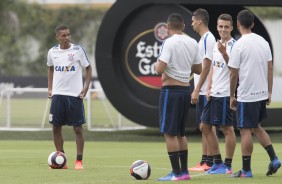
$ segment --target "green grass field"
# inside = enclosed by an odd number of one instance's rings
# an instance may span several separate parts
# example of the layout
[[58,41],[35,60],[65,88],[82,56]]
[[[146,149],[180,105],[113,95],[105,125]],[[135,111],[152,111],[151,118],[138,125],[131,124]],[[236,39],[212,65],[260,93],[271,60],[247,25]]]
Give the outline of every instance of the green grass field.
[[[9,141],[0,141],[0,145],[1,149],[0,154],[0,179],[1,183],[8,184],[43,183],[41,184],[57,183],[64,184],[99,184],[118,183],[122,184],[141,183],[158,183],[157,178],[167,174],[170,170],[170,165],[166,151],[165,143],[162,141],[162,137],[158,135],[153,136],[149,134],[151,141],[150,141],[138,131],[124,134],[131,135],[140,141],[119,141],[114,140],[110,141],[86,141],[84,156],[84,165],[85,169],[78,171],[74,169],[75,153],[75,141],[65,141],[65,149],[67,156],[69,169],[65,170],[50,170],[47,164],[47,156],[55,149],[52,140],[38,141],[17,140]],[[238,179],[230,178],[226,175],[207,175],[203,173],[190,172],[192,179],[184,183],[211,184],[242,183],[252,184],[250,183],[281,183],[282,174],[282,170],[270,177],[265,176],[269,162],[269,159],[264,149],[259,144],[255,143],[252,161],[252,167],[254,178],[250,179]],[[150,164],[152,169],[152,173],[149,179],[145,181],[138,181],[132,178],[129,173],[129,168],[132,162],[139,159],[147,160]],[[196,135],[191,137],[189,145],[189,166],[193,166],[199,161],[201,153],[201,144],[198,142],[200,137]],[[241,167],[241,163],[240,144],[237,144],[233,164],[233,171],[238,171]],[[282,158],[282,144],[275,141],[273,144],[279,157]],[[220,144],[223,156],[224,158],[224,144],[222,138]],[[112,136],[110,132],[103,132],[98,136]],[[281,140],[281,135],[277,134],[273,140]],[[122,136],[122,132],[113,134]],[[143,136],[147,142],[141,142]],[[139,134],[135,136],[133,134]]]
[[[74,163],[76,155],[75,137],[71,127],[64,127],[63,132],[65,140],[65,149],[68,159],[69,170],[50,170],[47,164],[47,157],[54,149],[51,131],[28,132],[6,131],[0,131],[0,184],[31,184],[35,183],[46,184],[57,183],[64,184],[99,184],[118,183],[122,184],[141,183],[161,183],[156,180],[170,172],[170,165],[163,137],[159,134],[158,129],[137,130],[131,131],[97,132],[87,131],[85,126],[85,140],[84,165],[85,169],[81,171],[74,170]],[[223,175],[207,175],[203,173],[190,173],[192,177],[191,181],[187,181],[184,183],[211,184],[242,183],[250,184],[256,183],[281,183],[282,175],[282,168],[276,175],[269,177],[265,176],[269,162],[269,159],[264,149],[255,142],[254,152],[252,159],[252,166],[254,178],[250,179],[233,179]],[[44,108],[46,104],[46,99],[39,100],[23,99],[12,100],[12,126],[40,126],[43,115]],[[134,161],[141,159],[147,160],[151,164],[152,172],[151,177],[145,181],[138,181],[132,178],[129,173],[129,167]],[[189,166],[195,165],[199,160],[201,156],[201,150],[200,135],[194,132],[187,132],[189,145]],[[93,100],[92,118],[95,126],[102,127],[112,126],[103,108],[103,103],[99,100]],[[282,136],[281,132],[271,132],[270,135],[278,156],[282,159]],[[241,167],[240,139],[237,131],[237,146],[233,162],[233,171],[237,172]],[[0,108],[0,126],[5,126],[5,124],[6,102],[2,100],[2,105]],[[220,138],[220,143],[223,159],[224,157],[224,141]],[[272,107],[281,107],[282,105],[278,103],[274,103]],[[116,114],[115,110],[111,108],[110,113]],[[46,126],[50,126],[47,122]]]

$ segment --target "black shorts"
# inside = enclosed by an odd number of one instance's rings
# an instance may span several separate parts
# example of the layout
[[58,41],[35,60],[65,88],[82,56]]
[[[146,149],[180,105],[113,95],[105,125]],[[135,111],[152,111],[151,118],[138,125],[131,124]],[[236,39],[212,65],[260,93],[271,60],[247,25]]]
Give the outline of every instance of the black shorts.
[[191,96],[190,87],[180,86],[163,86],[160,92],[159,104],[160,108],[159,111],[160,127],[160,131],[161,133],[165,133],[177,136],[184,136],[185,134],[185,125],[188,120],[188,114],[191,98]]
[[196,123],[199,124],[201,123],[201,119],[202,113],[204,108],[207,103],[207,100],[205,95],[199,95],[199,100],[197,104],[196,105]]
[[238,102],[238,100],[236,106],[237,110],[236,112],[237,126],[239,128],[257,128],[259,123],[261,123],[262,120],[267,118],[266,101],[267,100],[261,100],[263,101],[251,102]]
[[60,95],[53,95],[50,109],[49,120],[50,124],[57,125],[61,125],[78,126],[83,124],[87,122],[85,118],[83,101],[81,98],[77,97],[68,96]]
[[204,108],[201,119],[202,122],[205,123],[210,124],[217,127],[222,126],[233,126],[233,116],[232,112],[230,108],[230,98],[229,96],[227,97],[211,97],[211,100],[209,101],[208,102]]

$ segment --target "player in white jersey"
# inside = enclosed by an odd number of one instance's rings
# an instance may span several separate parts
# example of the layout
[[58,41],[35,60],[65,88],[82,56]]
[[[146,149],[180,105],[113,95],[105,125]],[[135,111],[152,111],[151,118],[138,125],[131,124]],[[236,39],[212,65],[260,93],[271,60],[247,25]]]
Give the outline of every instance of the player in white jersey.
[[[214,157],[214,164],[211,169],[206,173],[210,174],[232,174],[232,160],[234,153],[236,145],[236,137],[234,132],[233,123],[233,115],[229,105],[230,105],[230,85],[230,72],[227,65],[229,58],[230,52],[235,41],[231,36],[231,32],[233,29],[233,22],[232,17],[228,14],[222,14],[218,17],[217,24],[217,30],[220,36],[220,38],[214,46],[213,53],[213,57],[211,70],[209,75],[211,75],[207,88],[207,95],[208,103],[204,108],[201,120],[201,129],[210,147],[212,153]],[[220,128],[224,134],[225,138],[226,150],[226,155],[224,163],[223,163],[220,152],[218,139],[214,135],[212,127],[214,126]]]
[[[81,46],[72,44],[71,41],[71,34],[69,28],[63,24],[56,27],[55,32],[59,45],[55,46],[49,50],[47,58],[48,72],[48,97],[52,99],[49,116],[49,120],[52,125],[55,146],[57,151],[65,152],[63,146],[64,142],[62,134],[62,126],[65,125],[73,126],[76,137],[77,153],[77,157],[75,165],[75,169],[79,170],[83,169],[82,160],[84,145],[83,129],[82,124],[86,123],[84,112],[83,98],[84,98],[88,90],[91,78],[91,67],[85,52]],[[85,84],[83,88],[82,67],[86,69]]]
[[[281,163],[276,155],[269,136],[261,126],[261,121],[267,117],[266,105],[270,104],[272,91],[273,79],[273,73],[272,56],[269,44],[264,38],[256,34],[251,31],[254,25],[254,14],[248,10],[241,10],[237,16],[237,27],[242,36],[234,45],[231,52],[230,60],[228,64],[231,70],[230,83],[230,108],[236,111],[237,126],[240,130],[241,140],[241,149],[243,165],[242,169],[233,175],[233,177],[252,177],[253,175],[251,169],[251,156],[253,151],[252,132],[253,132],[257,139],[267,152],[271,161],[268,167],[267,175],[271,175],[276,172],[281,167]],[[235,91],[237,83],[239,77],[239,86],[237,90],[237,102],[235,96]]]
[[[192,103],[196,105],[196,123],[199,124],[199,129],[201,124],[201,117],[204,107],[207,102],[206,97],[207,77],[209,73],[211,65],[214,44],[216,43],[214,35],[210,32],[208,26],[209,20],[209,16],[208,12],[204,9],[200,8],[193,12],[192,21],[192,26],[195,31],[201,36],[201,38],[198,44],[200,53],[202,60],[202,71],[200,75],[194,75],[194,90],[191,96]],[[213,164],[213,156],[208,147],[207,141],[202,133],[202,155],[201,162],[195,166],[188,169],[191,171],[205,171],[209,169]]]
[[191,99],[191,95],[189,79],[191,72],[197,73],[201,73],[201,58],[200,58],[196,40],[193,39],[181,32],[184,30],[184,19],[179,13],[173,13],[168,18],[167,23],[170,36],[169,38],[165,40],[162,46],[161,51],[155,66],[156,71],[158,74],[162,74],[162,87],[160,93],[160,109],[159,113],[160,117],[160,132],[163,133],[165,138],[168,154],[173,171],[166,176],[158,179],[160,181],[189,180],[190,178],[187,166],[188,154],[187,140],[185,136],[185,125],[187,121],[189,107],[189,103]]

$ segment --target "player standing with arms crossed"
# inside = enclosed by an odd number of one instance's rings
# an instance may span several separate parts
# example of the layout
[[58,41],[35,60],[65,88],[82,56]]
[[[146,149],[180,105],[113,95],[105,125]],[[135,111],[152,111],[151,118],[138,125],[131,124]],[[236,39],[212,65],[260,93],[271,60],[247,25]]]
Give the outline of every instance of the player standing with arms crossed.
[[[77,153],[77,157],[74,169],[79,170],[83,169],[82,161],[84,145],[83,127],[81,126],[86,123],[84,111],[83,99],[87,93],[92,75],[92,70],[85,52],[81,46],[72,44],[71,41],[71,34],[69,28],[64,25],[60,25],[55,28],[56,39],[58,40],[59,44],[50,49],[47,56],[48,74],[48,97],[52,99],[49,116],[49,120],[52,125],[54,141],[55,146],[57,151],[65,152],[63,146],[64,142],[62,134],[62,125],[74,126],[73,127],[76,137]],[[86,70],[85,84],[83,88],[82,70],[83,66]]]
[[[201,129],[208,143],[210,149],[214,157],[214,163],[211,169],[206,173],[211,174],[232,174],[232,160],[234,153],[236,145],[236,137],[234,132],[233,123],[233,116],[232,112],[230,108],[230,73],[229,69],[227,65],[229,60],[230,53],[235,41],[231,36],[231,32],[233,29],[233,22],[232,17],[228,14],[222,14],[218,17],[217,24],[217,30],[220,36],[220,40],[218,40],[214,47],[213,52],[213,59],[210,74],[213,77],[209,77],[208,85],[207,90],[207,95],[208,103],[204,108],[201,120]],[[225,138],[225,147],[226,155],[224,163],[223,163],[220,152],[218,139],[214,135],[212,128],[214,126],[220,128],[224,134]]]
[[187,166],[188,153],[187,140],[185,136],[185,122],[186,124],[189,109],[191,96],[189,78],[191,71],[195,73],[201,73],[201,58],[200,58],[196,40],[184,34],[183,31],[185,26],[183,17],[180,14],[174,13],[168,17],[167,24],[170,37],[164,41],[162,46],[161,51],[155,66],[156,71],[158,74],[162,74],[162,86],[160,94],[160,108],[159,112],[160,118],[160,132],[164,134],[167,149],[172,169],[172,172],[166,176],[158,179],[160,181],[190,180],[190,177]]
[[[252,177],[253,175],[251,169],[251,156],[253,151],[252,132],[267,152],[271,161],[268,168],[266,175],[271,175],[277,172],[277,170],[281,167],[281,163],[276,155],[269,136],[261,126],[261,121],[267,117],[266,105],[271,104],[271,98],[273,82],[273,71],[272,56],[269,44],[264,38],[256,34],[251,31],[254,25],[254,17],[253,13],[247,10],[243,10],[237,14],[237,28],[242,36],[234,45],[231,52],[230,60],[228,64],[231,70],[230,87],[230,108],[236,111],[237,126],[240,130],[242,159],[243,166],[241,170],[233,175],[233,177]],[[239,77],[239,86],[237,90],[237,100],[235,97],[235,91],[237,83]]]
[[[198,44],[199,48],[200,55],[202,59],[202,71],[200,75],[194,75],[194,86],[195,88],[191,96],[193,104],[196,104],[196,121],[201,127],[201,118],[204,107],[207,102],[206,97],[207,80],[206,80],[210,70],[213,52],[213,48],[216,42],[214,35],[210,32],[208,27],[209,21],[209,16],[208,12],[204,9],[200,8],[193,12],[192,19],[192,26],[194,30],[201,36],[201,38]],[[205,171],[210,169],[213,164],[213,156],[208,146],[207,141],[204,135],[202,133],[202,157],[201,162],[194,167],[190,168],[189,167],[189,171]],[[214,132],[214,136],[216,136],[215,134]]]

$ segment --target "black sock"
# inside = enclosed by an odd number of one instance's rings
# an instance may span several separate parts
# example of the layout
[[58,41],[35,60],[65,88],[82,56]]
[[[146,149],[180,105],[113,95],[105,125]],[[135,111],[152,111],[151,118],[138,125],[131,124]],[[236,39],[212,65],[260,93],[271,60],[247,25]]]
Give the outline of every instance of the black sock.
[[180,174],[180,169],[179,158],[178,151],[174,152],[168,152],[168,153],[170,160],[172,168],[173,173],[177,175]]
[[209,167],[211,167],[213,164],[213,156],[211,155],[207,155],[207,159],[206,162]]
[[214,163],[217,164],[221,164],[222,162],[221,154],[217,154],[219,155],[214,155]]
[[64,150],[57,150],[63,153],[65,153]]
[[202,155],[202,159],[201,160],[200,165],[202,165],[207,162],[207,155]]
[[178,153],[180,161],[181,168],[181,172],[184,172],[188,170],[187,165],[188,151],[189,150],[181,150],[183,151],[179,151]]
[[270,145],[269,145],[264,148],[267,152],[269,156],[271,161],[276,157],[276,155],[273,147],[271,143]]
[[82,160],[82,155],[77,155],[77,160]]
[[228,167],[231,168],[232,166],[232,159],[228,158],[225,158],[224,164]]
[[251,163],[251,156],[242,156],[243,166],[243,170],[247,172],[251,169],[251,165],[250,167]]

